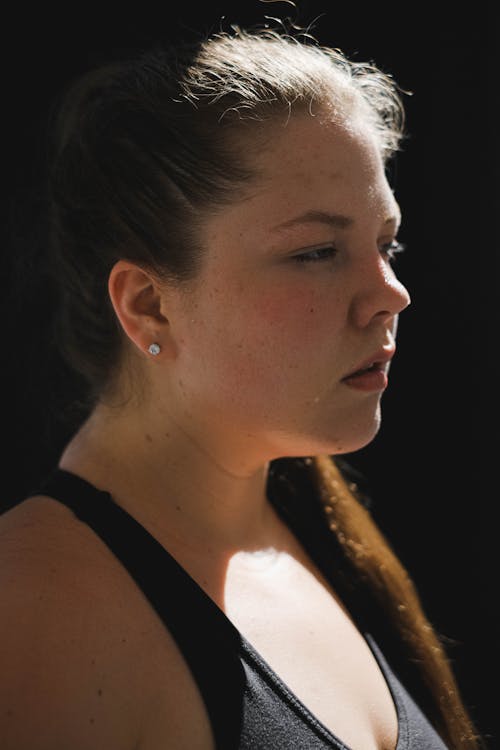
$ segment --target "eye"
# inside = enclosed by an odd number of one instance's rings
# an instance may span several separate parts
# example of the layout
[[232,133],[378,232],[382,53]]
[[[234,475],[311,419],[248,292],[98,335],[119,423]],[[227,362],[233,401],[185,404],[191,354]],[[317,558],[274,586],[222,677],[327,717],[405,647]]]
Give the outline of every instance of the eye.
[[304,253],[292,257],[292,260],[298,263],[315,263],[327,260],[332,258],[336,255],[337,251],[333,246],[329,245],[324,247],[316,248]]
[[390,242],[383,245],[381,249],[381,254],[387,258],[390,262],[394,262],[398,254],[402,253],[405,249],[405,245],[395,239]]

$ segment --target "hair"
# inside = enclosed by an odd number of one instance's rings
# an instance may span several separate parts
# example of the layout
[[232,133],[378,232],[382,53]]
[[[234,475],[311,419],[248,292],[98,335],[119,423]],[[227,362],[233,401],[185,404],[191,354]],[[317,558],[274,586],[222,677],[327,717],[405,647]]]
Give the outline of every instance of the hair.
[[[123,335],[106,290],[110,269],[122,257],[178,285],[188,284],[199,275],[204,255],[198,233],[205,217],[242,198],[256,175],[251,156],[294,114],[315,115],[325,103],[339,119],[359,111],[376,135],[385,165],[400,147],[404,134],[404,110],[396,82],[372,63],[352,62],[340,50],[321,46],[309,36],[268,29],[243,30],[235,27],[232,33],[220,32],[192,45],[157,45],[128,59],[103,64],[83,74],[64,91],[55,108],[51,125],[48,172],[49,272],[58,301],[54,333],[64,359],[86,382],[89,408],[111,391],[123,362]],[[347,484],[332,456],[316,456],[311,459],[317,489],[331,530],[356,574],[368,583],[397,625],[411,660],[416,660],[434,701],[434,722],[446,741],[457,750],[479,748],[477,735],[464,707],[442,646],[424,614],[411,580],[371,518]]]
[[354,570],[369,587],[401,637],[407,649],[408,657],[414,661],[420,673],[420,677],[432,696],[436,728],[452,748],[473,750],[484,746],[463,703],[458,686],[442,643],[423,610],[420,599],[410,576],[373,520],[370,514],[356,496],[356,485],[350,485],[331,456],[325,455],[310,458],[319,495],[328,524]]
[[391,79],[367,63],[351,63],[339,52],[270,30],[258,32],[240,31],[231,35],[221,32],[202,42],[171,47],[158,45],[128,60],[108,63],[87,72],[69,86],[55,107],[50,129],[48,177],[49,225],[49,273],[58,302],[54,335],[64,360],[87,381],[89,403],[112,391],[124,348],[120,329],[106,289],[109,272],[118,259],[125,258],[176,284],[186,284],[198,276],[204,255],[198,236],[203,217],[242,198],[257,173],[250,156],[268,141],[273,126],[286,124],[292,111],[313,113],[313,109],[328,101],[339,118],[357,105],[378,135],[385,159],[396,150],[402,135],[403,110]]

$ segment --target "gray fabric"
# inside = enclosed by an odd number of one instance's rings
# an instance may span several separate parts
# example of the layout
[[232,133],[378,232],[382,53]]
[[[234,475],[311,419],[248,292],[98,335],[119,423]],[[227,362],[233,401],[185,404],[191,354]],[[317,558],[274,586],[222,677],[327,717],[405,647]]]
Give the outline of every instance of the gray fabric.
[[[57,468],[31,495],[45,494],[67,505],[78,517],[95,531],[128,570],[176,640],[196,680],[210,717],[218,750],[350,750],[308,710],[200,587],[163,547],[134,519],[115,503],[109,494],[99,490],[81,478]],[[398,717],[398,740],[396,750],[447,750],[444,744],[386,661],[372,636],[361,629],[386,679],[394,700]],[[327,578],[331,571],[323,569],[320,555],[317,559],[320,568]],[[321,548],[320,535],[316,539],[316,549]],[[300,539],[299,525],[294,530]]]

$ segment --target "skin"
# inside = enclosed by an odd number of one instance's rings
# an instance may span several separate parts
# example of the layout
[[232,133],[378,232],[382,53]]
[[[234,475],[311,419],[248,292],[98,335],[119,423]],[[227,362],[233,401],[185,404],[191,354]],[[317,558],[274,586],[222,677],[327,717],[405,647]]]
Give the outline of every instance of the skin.
[[[201,240],[206,250],[203,271],[188,290],[166,286],[129,262],[119,260],[109,276],[109,293],[127,339],[132,359],[145,381],[142,396],[117,409],[99,406],[62,455],[61,466],[86,471],[99,486],[111,490],[135,516],[169,530],[169,542],[189,545],[194,555],[200,544],[211,553],[258,549],[275,519],[264,494],[268,463],[275,457],[341,453],[359,449],[372,439],[380,426],[380,392],[358,392],[340,381],[376,350],[393,351],[398,314],[409,304],[409,294],[396,278],[386,252],[397,231],[400,211],[386,178],[377,142],[360,116],[336,123],[326,108],[321,116],[298,115],[277,131],[278,138],[258,157],[259,179],[249,187],[247,199],[220,211],[206,222]],[[311,209],[345,215],[353,220],[353,226],[342,230],[316,221],[275,231],[275,227]],[[324,259],[298,264],[296,256],[319,249]],[[155,358],[146,351],[153,340],[161,345],[161,353]]]
[[[320,117],[292,117],[271,147],[259,155],[260,178],[250,185],[247,199],[213,214],[204,227],[205,264],[199,277],[187,290],[168,286],[127,261],[118,261],[109,276],[109,293],[125,335],[129,365],[113,403],[100,404],[64,450],[59,464],[103,489],[154,535],[213,599],[312,713],[355,750],[393,750],[397,737],[397,719],[391,695],[367,645],[334,592],[268,502],[264,491],[269,463],[275,457],[352,451],[368,443],[379,429],[381,392],[359,392],[340,381],[381,347],[392,352],[398,314],[409,304],[409,295],[393,274],[386,251],[396,234],[398,207],[385,177],[376,141],[359,119],[333,123],[327,110]],[[173,638],[113,553],[63,505],[44,497],[28,500],[1,518],[0,533],[2,602],[9,616],[2,618],[0,700],[6,708],[0,734],[5,748],[66,748],[214,749],[210,720],[198,689]],[[278,232],[271,229],[311,209],[345,214],[355,220],[352,228],[339,230],[318,222],[292,226]],[[293,257],[305,253],[322,260],[300,265]],[[147,352],[153,340],[162,346],[158,357]],[[130,398],[130,383],[141,383],[141,388]]]

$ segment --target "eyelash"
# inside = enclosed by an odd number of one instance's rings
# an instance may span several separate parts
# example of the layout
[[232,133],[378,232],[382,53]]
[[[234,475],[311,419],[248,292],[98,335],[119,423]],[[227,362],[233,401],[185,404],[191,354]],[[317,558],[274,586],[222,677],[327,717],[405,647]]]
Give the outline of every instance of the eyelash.
[[[292,259],[298,263],[313,263],[322,261],[334,257],[337,251],[333,246],[325,246],[327,247],[318,248],[302,254],[292,257]],[[321,257],[311,257],[315,254],[321,254]]]
[[397,255],[402,253],[406,249],[405,245],[397,240],[394,240],[389,243],[383,246],[383,253],[387,256],[389,261],[394,263]]
[[[318,248],[302,254],[292,257],[292,259],[298,263],[316,263],[333,258],[336,255],[337,251],[334,246],[325,246],[327,247]],[[385,244],[382,249],[381,254],[387,256],[389,262],[394,262],[396,258],[396,255],[402,253],[405,249],[405,245],[395,239],[389,243]],[[311,257],[315,254],[320,254],[320,257]]]

